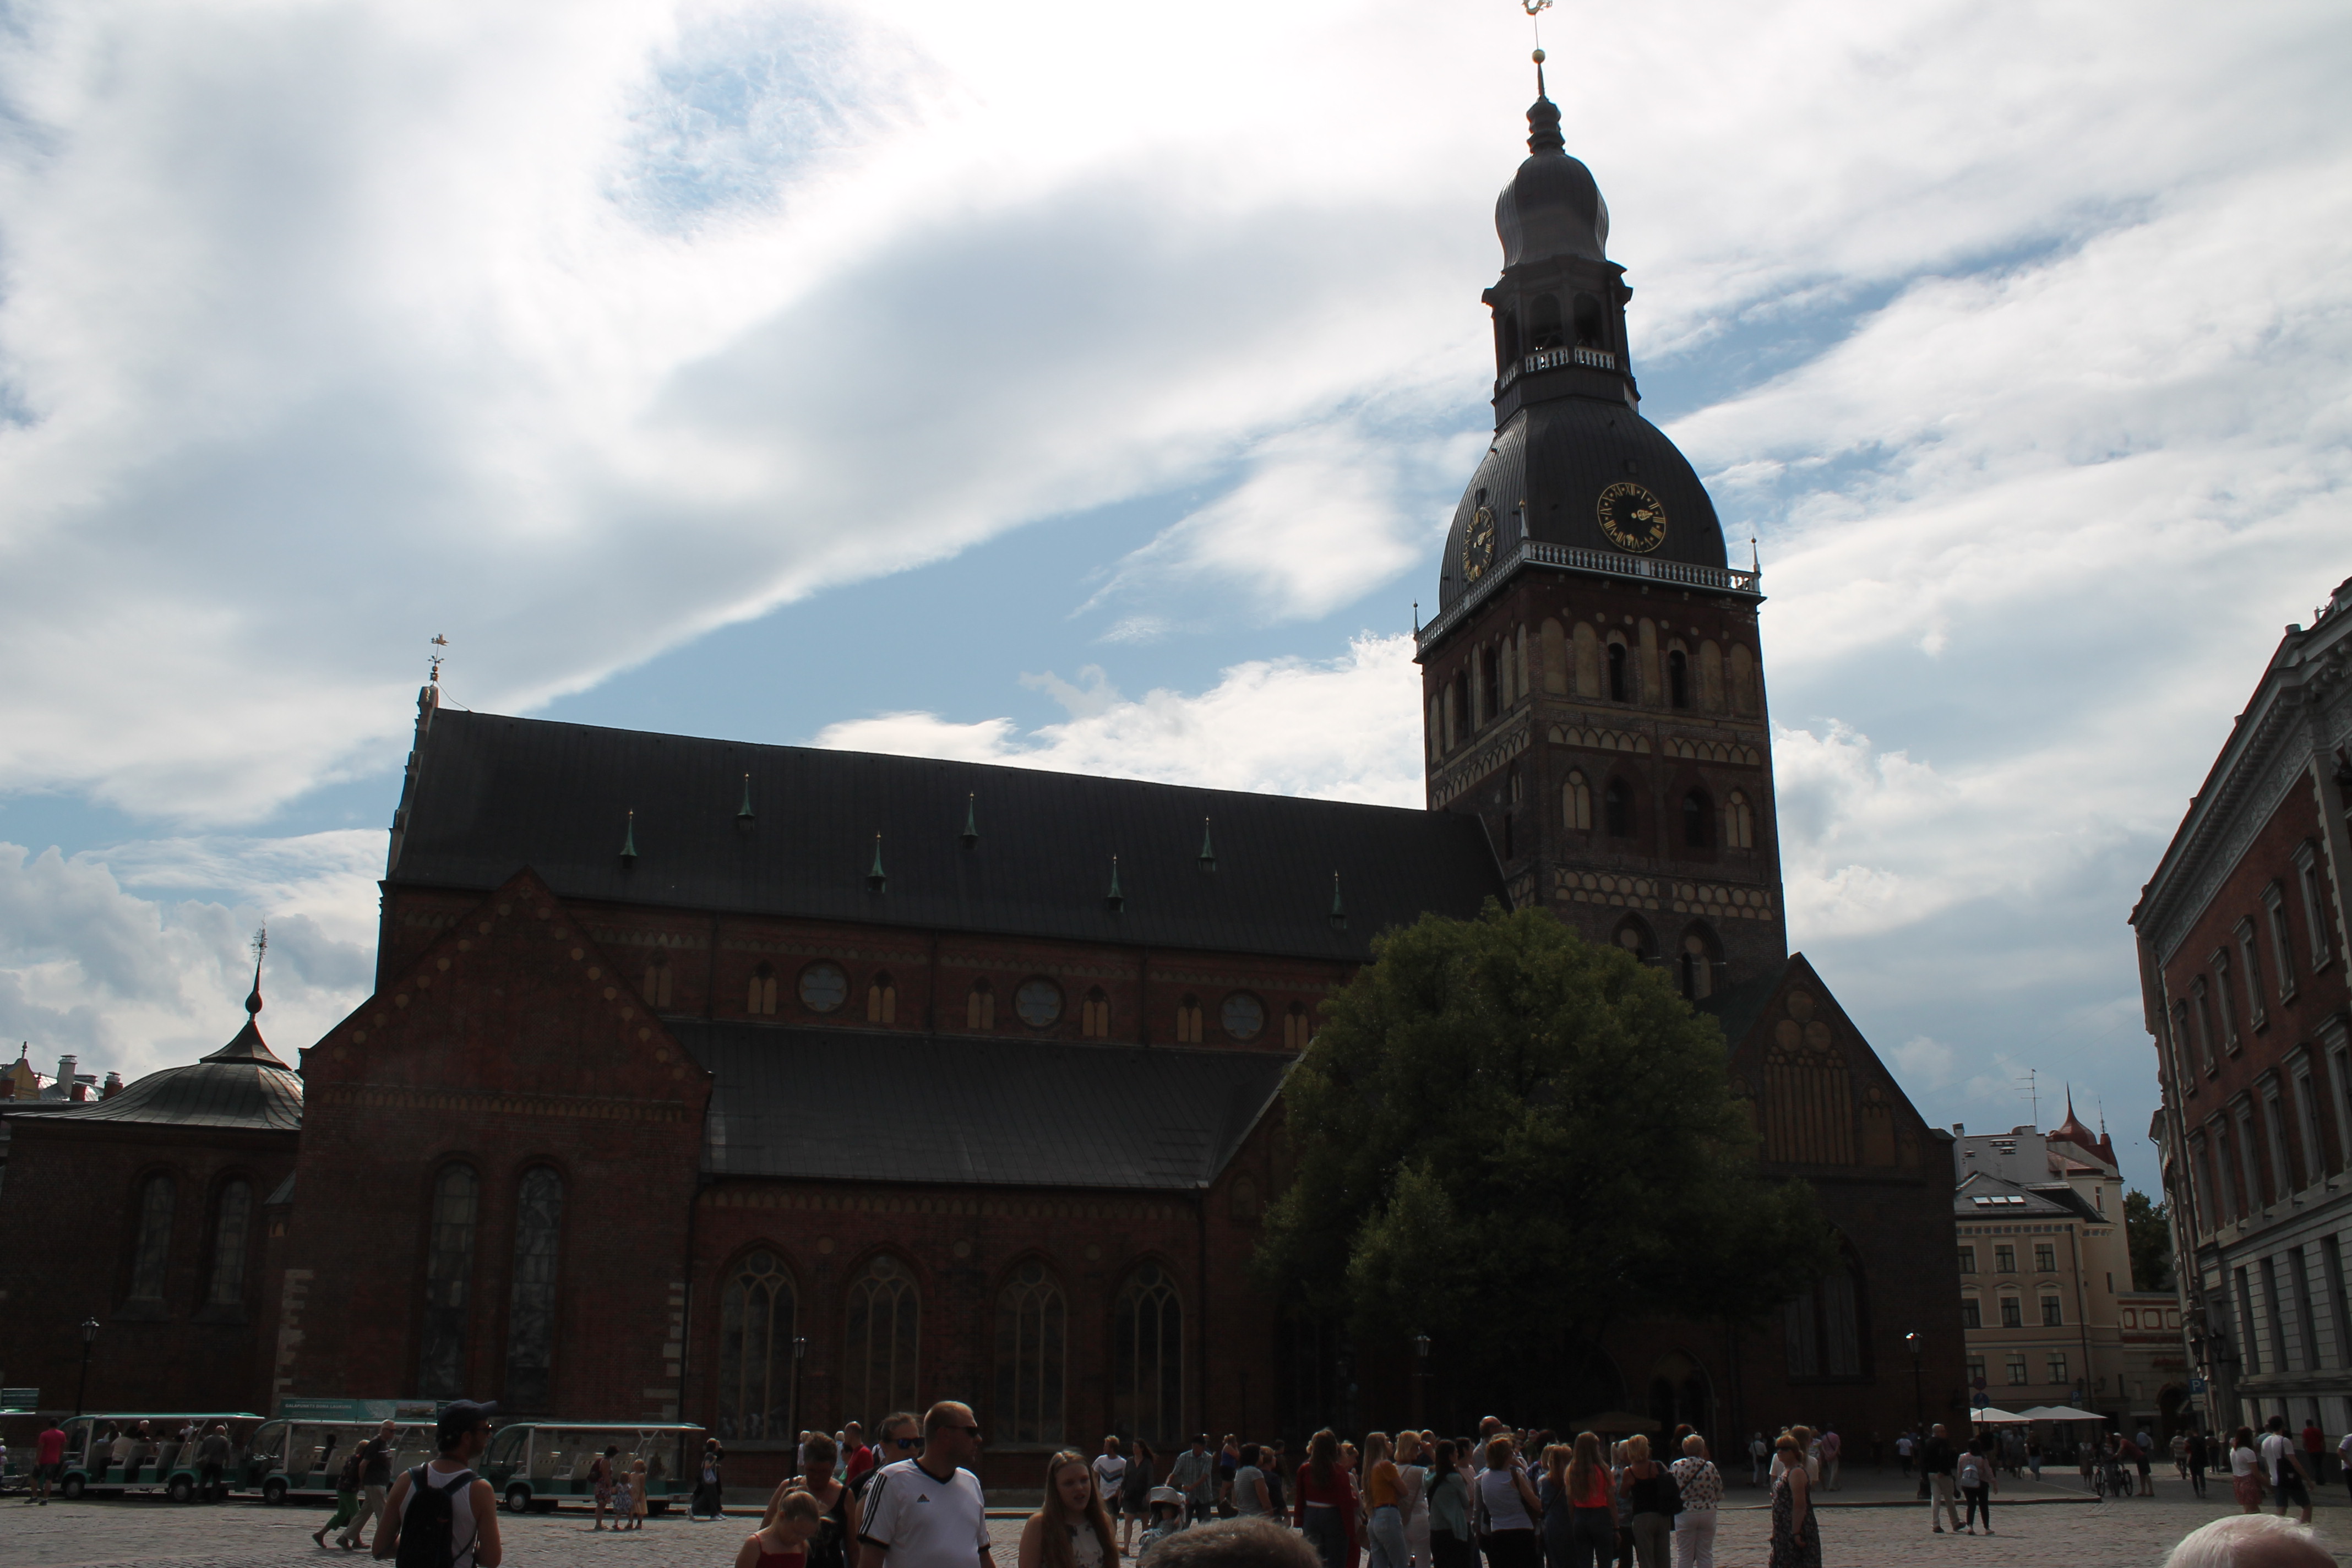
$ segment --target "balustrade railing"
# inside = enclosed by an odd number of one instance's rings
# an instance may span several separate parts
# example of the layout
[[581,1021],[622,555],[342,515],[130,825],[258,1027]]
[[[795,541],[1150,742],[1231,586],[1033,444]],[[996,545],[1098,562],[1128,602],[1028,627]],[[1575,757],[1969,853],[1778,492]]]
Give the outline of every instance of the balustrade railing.
[[1513,567],[1520,563],[1618,576],[1706,590],[1752,595],[1760,595],[1760,573],[1754,570],[1725,568],[1523,540],[1507,553],[1498,558],[1469,591],[1420,630],[1416,646],[1426,648],[1446,634],[1500,584]]

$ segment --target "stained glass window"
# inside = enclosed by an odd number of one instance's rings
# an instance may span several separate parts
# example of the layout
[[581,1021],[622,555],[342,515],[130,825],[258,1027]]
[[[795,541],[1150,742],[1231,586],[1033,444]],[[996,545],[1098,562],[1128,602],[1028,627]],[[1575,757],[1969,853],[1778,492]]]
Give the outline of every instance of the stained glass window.
[[1066,1306],[1061,1289],[1041,1263],[1032,1259],[1016,1269],[999,1292],[996,1320],[997,1403],[992,1418],[997,1442],[1055,1446],[1063,1442],[1066,1350]]
[[796,1428],[790,1405],[791,1350],[795,1329],[796,1300],[791,1280],[776,1254],[763,1249],[747,1255],[726,1279],[720,1297],[719,1434],[723,1439],[759,1440],[789,1436]]
[[1182,1443],[1182,1307],[1172,1281],[1160,1267],[1147,1263],[1132,1275],[1117,1300],[1112,1327],[1113,1424],[1118,1430],[1134,1434],[1155,1445],[1174,1446]]
[[504,1402],[509,1409],[535,1412],[550,1409],[552,1344],[557,1301],[558,1253],[564,1194],[562,1177],[550,1167],[539,1166],[525,1173],[519,1186]]
[[237,1305],[244,1301],[252,1201],[250,1185],[243,1180],[233,1180],[221,1188],[215,1220],[212,1268],[205,1301],[216,1305]]
[[430,1214],[418,1392],[424,1397],[451,1398],[463,1396],[466,1370],[466,1339],[470,1279],[478,1205],[478,1180],[470,1166],[452,1165],[444,1169],[436,1182]]
[[852,1283],[848,1290],[844,1365],[845,1415],[861,1420],[869,1427],[888,1413],[917,1406],[918,1351],[919,1340],[919,1298],[908,1267],[886,1254],[874,1258]]
[[141,1188],[139,1226],[134,1249],[130,1298],[134,1300],[161,1301],[164,1292],[176,1199],[175,1184],[170,1176],[158,1173],[148,1177]]

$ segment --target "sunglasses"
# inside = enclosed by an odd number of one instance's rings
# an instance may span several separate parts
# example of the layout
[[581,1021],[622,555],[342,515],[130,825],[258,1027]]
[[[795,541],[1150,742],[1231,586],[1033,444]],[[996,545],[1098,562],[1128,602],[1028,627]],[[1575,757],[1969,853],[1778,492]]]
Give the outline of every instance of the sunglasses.
[[919,1437],[902,1437],[891,1438],[892,1445],[900,1449],[911,1449],[920,1446],[922,1439]]

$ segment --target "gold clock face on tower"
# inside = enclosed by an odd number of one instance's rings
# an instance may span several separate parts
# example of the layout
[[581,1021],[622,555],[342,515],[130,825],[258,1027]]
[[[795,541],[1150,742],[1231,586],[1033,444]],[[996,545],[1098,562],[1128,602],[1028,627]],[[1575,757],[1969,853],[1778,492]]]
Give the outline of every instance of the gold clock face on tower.
[[1465,584],[1477,582],[1493,563],[1496,548],[1496,528],[1494,516],[1489,508],[1480,504],[1465,530],[1462,555],[1462,570]]
[[1666,537],[1668,522],[1664,505],[1641,484],[1630,480],[1612,483],[1601,491],[1596,508],[1601,531],[1616,546],[1630,552],[1645,553],[1657,548]]

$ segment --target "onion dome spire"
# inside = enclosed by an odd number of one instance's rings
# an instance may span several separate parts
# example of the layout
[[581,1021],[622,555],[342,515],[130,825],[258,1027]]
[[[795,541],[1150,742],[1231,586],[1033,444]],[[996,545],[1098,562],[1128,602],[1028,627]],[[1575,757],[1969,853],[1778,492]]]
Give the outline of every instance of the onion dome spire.
[[1528,109],[1527,117],[1530,132],[1528,144],[1531,153],[1562,153],[1565,150],[1565,142],[1560,129],[1562,117],[1559,109],[1548,98],[1543,71],[1546,53],[1539,47],[1532,52],[1537,69],[1538,100]]

